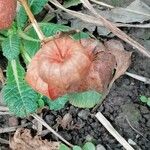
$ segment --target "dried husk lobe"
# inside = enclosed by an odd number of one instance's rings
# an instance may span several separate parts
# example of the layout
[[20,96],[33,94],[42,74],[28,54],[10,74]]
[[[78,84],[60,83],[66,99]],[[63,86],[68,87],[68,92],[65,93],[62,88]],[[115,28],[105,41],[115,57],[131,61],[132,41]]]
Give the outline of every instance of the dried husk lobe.
[[52,99],[55,99],[65,94],[70,93],[77,92],[81,92],[89,90],[94,90],[100,92],[105,92],[111,79],[112,79],[113,75],[112,73],[116,65],[116,61],[114,56],[107,52],[103,45],[95,40],[89,39],[78,41],[74,40],[68,36],[63,37],[55,38],[44,44],[34,57],[28,67],[26,78],[27,82],[32,86],[32,88],[44,95]]

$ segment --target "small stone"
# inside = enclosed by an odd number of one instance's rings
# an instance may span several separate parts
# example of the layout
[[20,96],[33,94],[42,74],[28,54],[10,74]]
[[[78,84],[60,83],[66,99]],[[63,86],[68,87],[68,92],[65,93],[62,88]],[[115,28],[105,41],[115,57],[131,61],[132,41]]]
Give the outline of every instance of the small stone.
[[99,144],[96,146],[96,150],[106,150],[106,149],[103,145]]
[[131,139],[128,139],[128,143],[134,146],[137,144]]
[[86,141],[92,141],[93,139],[93,137],[92,136],[88,134],[86,137]]
[[145,114],[144,116],[143,114],[144,118],[146,118],[148,120],[150,120],[150,115],[149,114]]
[[149,111],[146,107],[141,105],[140,107],[141,113],[146,114],[150,113],[149,112]]
[[148,120],[146,124],[147,127],[150,127],[150,120]]
[[10,117],[9,120],[9,125],[10,127],[15,126],[17,126],[19,123],[17,118],[15,117]]
[[89,115],[89,111],[87,110],[82,110],[78,113],[78,117],[80,117],[82,119],[86,120],[87,119]]

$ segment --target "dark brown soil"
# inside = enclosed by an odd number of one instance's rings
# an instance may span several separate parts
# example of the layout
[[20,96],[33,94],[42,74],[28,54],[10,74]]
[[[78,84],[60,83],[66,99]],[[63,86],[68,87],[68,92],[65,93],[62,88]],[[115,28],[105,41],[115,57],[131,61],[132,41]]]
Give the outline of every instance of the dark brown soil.
[[[109,133],[98,121],[94,116],[95,112],[101,111],[105,117],[109,120],[114,127],[126,140],[130,140],[134,141],[137,145],[132,145],[135,149],[140,150],[140,149],[144,150],[148,150],[150,147],[150,108],[141,102],[140,101],[140,95],[150,96],[150,85],[147,85],[128,76],[124,75],[115,82],[109,94],[101,106],[93,113],[91,113],[91,109],[81,109],[74,107],[69,104],[63,109],[59,111],[55,111],[45,110],[43,112],[43,117],[47,123],[55,129],[60,134],[67,140],[73,144],[80,145],[89,140],[94,142],[96,145],[100,144],[104,146],[106,150],[122,150],[123,148]],[[130,46],[125,44],[125,47],[127,50],[134,51],[132,58],[132,63],[128,71],[132,73],[138,74],[150,78],[150,59],[147,58],[136,52]],[[73,124],[82,127],[79,129],[64,129],[60,126],[55,127],[57,123],[56,120],[59,116],[63,117],[66,113],[70,113],[73,118]],[[124,29],[128,34],[135,37],[139,42],[148,47],[147,41],[150,42],[150,35],[146,39],[140,37],[146,32],[150,32],[150,30],[140,29]],[[0,116],[0,127],[4,127],[8,126],[8,120],[9,116]],[[6,60],[2,56],[0,51],[0,65],[4,70],[6,67]],[[49,140],[58,140],[53,134],[49,133],[43,137]],[[4,150],[9,149],[7,145],[0,145],[0,149]],[[7,139],[9,138],[9,134],[1,134],[0,137]],[[141,134],[137,133],[140,132]]]

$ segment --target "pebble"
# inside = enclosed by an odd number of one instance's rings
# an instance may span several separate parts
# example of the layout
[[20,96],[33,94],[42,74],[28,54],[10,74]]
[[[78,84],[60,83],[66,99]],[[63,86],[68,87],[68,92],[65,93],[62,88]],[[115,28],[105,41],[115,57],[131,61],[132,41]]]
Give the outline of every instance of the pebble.
[[78,113],[78,117],[83,118],[81,119],[87,120],[87,119],[89,115],[89,111],[87,110],[82,110]]
[[96,150],[106,150],[106,149],[103,145],[99,144],[96,146]]
[[146,124],[147,127],[150,127],[150,120],[148,120]]
[[92,136],[88,134],[86,137],[86,141],[92,141],[93,140],[93,136]]
[[17,118],[15,117],[10,117],[9,120],[9,125],[10,127],[15,126],[17,126],[19,123]]
[[146,107],[141,105],[140,107],[141,113],[146,114],[150,113],[149,112],[149,111]]
[[131,139],[128,139],[128,143],[134,146],[137,144]]

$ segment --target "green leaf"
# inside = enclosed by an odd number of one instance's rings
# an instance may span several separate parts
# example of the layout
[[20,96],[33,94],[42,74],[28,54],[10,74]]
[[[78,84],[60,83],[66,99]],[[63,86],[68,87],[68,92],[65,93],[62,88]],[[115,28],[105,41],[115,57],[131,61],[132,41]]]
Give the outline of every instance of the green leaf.
[[5,39],[2,43],[2,48],[3,54],[7,59],[11,61],[12,60],[17,58],[20,52],[20,40],[17,34],[11,34],[13,35],[9,35],[9,37]]
[[63,6],[66,8],[73,6],[75,6],[81,3],[81,1],[79,0],[65,0]]
[[75,146],[74,145],[73,150],[81,150],[83,149],[79,146]]
[[59,150],[72,150],[64,144],[61,144]]
[[42,11],[43,7],[45,6],[48,1],[49,0],[30,0],[29,4],[30,2],[30,7],[33,14],[35,15]]
[[27,21],[28,17],[23,7],[24,6],[20,6],[19,12],[17,14],[17,23],[19,28],[23,28],[25,25]]
[[96,148],[94,144],[90,142],[89,142],[85,143],[85,145],[83,146],[83,150],[96,150]]
[[[41,12],[43,8],[48,1],[49,0],[28,0],[29,5],[33,14],[35,15]],[[21,6],[18,13],[17,14],[17,21],[18,27],[22,27],[21,28],[25,27],[25,26],[27,22],[28,17],[23,7],[24,6]]]
[[45,105],[44,101],[41,97],[39,100],[38,98],[38,108],[43,108]]
[[103,102],[101,100],[102,94],[100,94],[95,91],[85,91],[87,92],[75,93],[69,94],[69,102],[73,105],[80,108],[90,108],[94,107],[97,103]]
[[25,71],[18,61],[13,60],[11,63],[9,63],[7,70],[7,80],[6,84],[3,89],[3,93],[4,101],[9,108],[10,112],[11,112],[17,116],[20,117],[25,117],[29,115],[30,113],[34,113],[37,109],[37,101],[38,97],[36,93],[32,90],[24,80]]
[[74,34],[72,37],[76,40],[85,39],[89,38],[89,35],[88,34],[83,32],[81,32]]
[[142,95],[141,97],[140,95],[140,100],[145,103],[146,101],[147,103],[148,99],[146,96]]
[[69,96],[65,95],[61,97],[59,97],[59,98],[55,100],[51,100],[47,98],[45,99],[47,104],[48,105],[50,110],[59,110],[63,108],[64,108],[65,105],[68,101],[68,97]]

